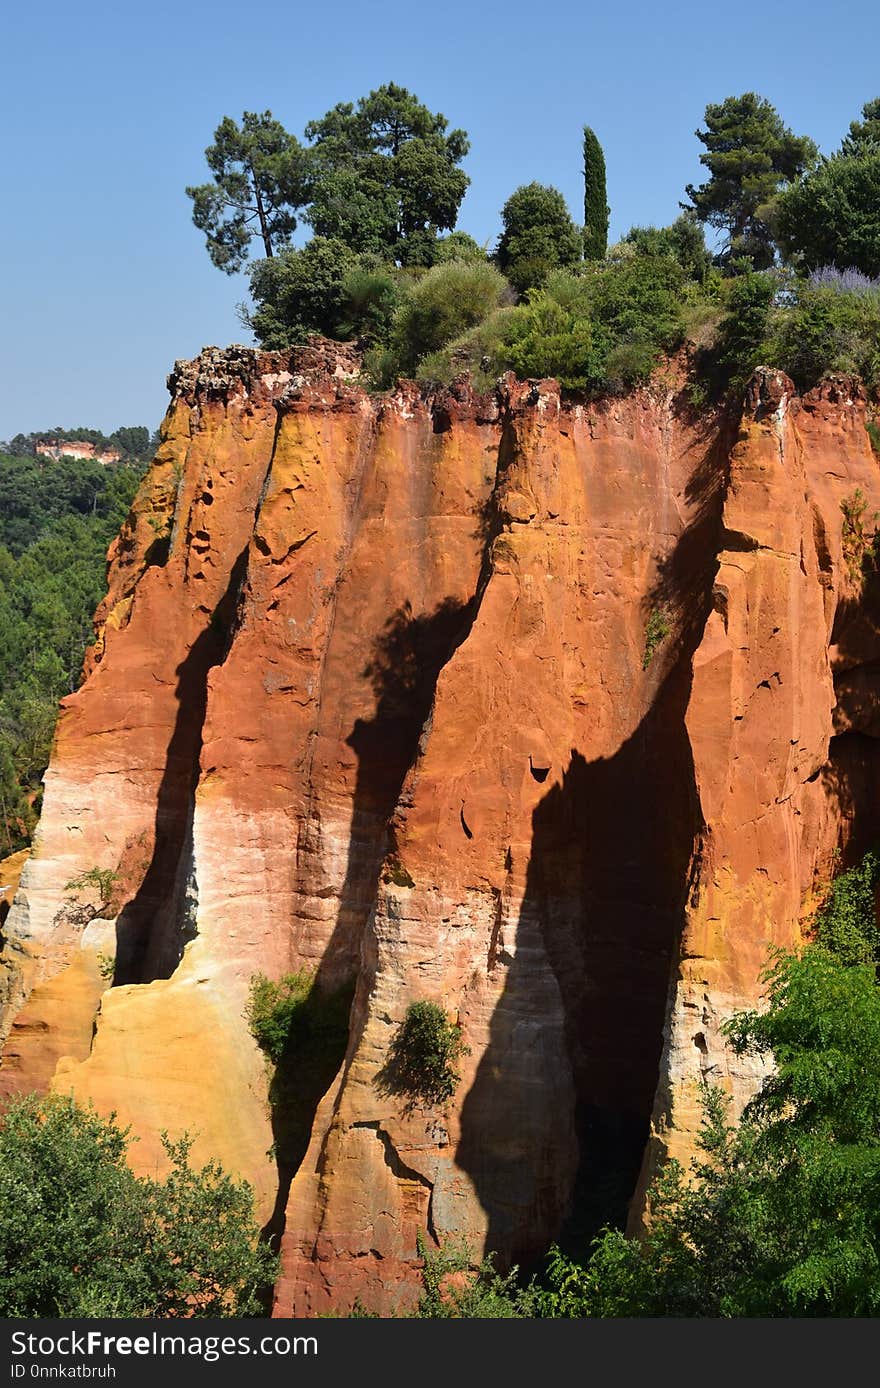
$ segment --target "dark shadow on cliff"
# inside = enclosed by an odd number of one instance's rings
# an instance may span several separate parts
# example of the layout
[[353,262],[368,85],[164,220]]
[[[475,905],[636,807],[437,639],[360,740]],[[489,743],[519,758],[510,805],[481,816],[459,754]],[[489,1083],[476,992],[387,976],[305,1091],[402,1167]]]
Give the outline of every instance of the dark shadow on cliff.
[[262,1236],[277,1250],[280,1245],[290,1184],[306,1153],[317,1107],[333,1080],[345,1056],[349,1032],[349,1018],[354,989],[354,980],[331,991],[315,983],[306,1001],[298,1011],[295,1026],[289,1031],[280,1057],[272,1073],[269,1088],[274,1155],[278,1178],[278,1188],[272,1214],[262,1229]]
[[838,808],[841,820],[839,863],[821,866],[826,878],[859,862],[868,850],[875,847],[880,829],[880,636],[880,560],[872,548],[863,561],[861,594],[849,596],[837,606],[830,641],[837,650],[832,671],[836,700],[835,720],[836,732],[830,741],[828,759],[820,774],[826,793]]
[[[514,954],[506,956],[506,984],[492,1019],[489,1044],[463,1106],[457,1162],[470,1174],[489,1219],[487,1248],[496,1252],[501,1265],[533,1266],[556,1237],[572,1252],[583,1252],[604,1223],[622,1225],[637,1181],[657,1085],[670,972],[680,938],[693,846],[701,825],[689,745],[682,722],[690,687],[686,671],[673,671],[648,715],[613,757],[588,762],[574,749],[561,783],[553,787],[535,809],[530,859]],[[510,1158],[510,1115],[523,1106],[515,1077],[509,1077],[508,1058],[529,1019],[536,978],[536,955],[547,957],[558,985],[564,1014],[565,1047],[574,1087],[573,1125],[579,1158],[572,1185],[542,1189],[525,1155]],[[546,1135],[547,1144],[558,1142],[563,1126],[556,1114]],[[566,1161],[560,1152],[557,1170],[565,1178]],[[548,1069],[545,1083],[553,1086],[557,1077]],[[548,1067],[554,1063],[552,1041],[548,1046]]]
[[342,998],[347,1025],[325,1036],[326,1045],[301,1053],[295,1037],[277,1070],[271,1097],[279,1183],[274,1211],[263,1232],[276,1241],[283,1231],[290,1184],[304,1156],[317,1107],[344,1059],[348,1038],[348,1018],[359,961],[362,935],[375,901],[383,863],[391,874],[395,872],[392,820],[408,772],[417,755],[422,732],[431,711],[439,672],[470,629],[475,611],[475,600],[463,603],[447,597],[432,613],[414,614],[409,603],[403,604],[389,619],[375,642],[374,654],[362,674],[370,680],[376,701],[372,718],[357,720],[347,741],[358,757],[347,865],[336,923],[316,974],[313,993],[316,1008],[337,1012]]
[[193,809],[199,776],[203,726],[206,712],[208,672],[224,659],[247,556],[247,549],[241,552],[232,569],[228,585],[209,621],[176,671],[178,708],[157,796],[152,858],[135,896],[121,908],[116,922],[117,947],[114,984],[144,983],[171,976],[180,960],[186,943],[194,936],[194,904],[188,908],[186,897],[192,864]]
[[[658,679],[650,706],[632,735],[609,757],[587,762],[576,748],[562,777],[535,809],[524,899],[516,925],[516,949],[494,963],[507,967],[505,984],[490,1025],[490,1042],[462,1108],[457,1163],[471,1176],[488,1220],[487,1249],[496,1253],[499,1266],[535,1267],[555,1238],[574,1254],[583,1254],[603,1224],[623,1226],[638,1180],[657,1087],[671,972],[676,961],[702,821],[685,718],[691,683],[691,661],[710,612],[735,421],[724,419],[705,435],[706,448],[689,480],[690,523],[658,570],[644,609],[662,606],[670,613],[673,639],[652,656]],[[519,1076],[510,1073],[509,1057],[534,1032],[534,990],[547,965],[551,966],[562,1003],[565,1051],[571,1076],[569,1131],[557,1108],[564,1098],[553,1018],[529,1040],[530,1062],[544,1081],[532,1076],[532,1108],[547,1107],[547,1125],[516,1151],[520,1135],[510,1115],[529,1111]],[[557,1109],[548,1106],[542,1092],[556,1090]],[[577,1154],[573,1162],[566,1155],[570,1141]]]
[[[658,560],[654,581],[643,603],[646,615],[659,607],[673,616],[678,645],[692,652],[700,640],[708,611],[707,602],[718,565],[717,554],[721,542],[721,515],[730,475],[730,452],[737,436],[738,416],[724,412],[719,418],[707,420],[700,438],[706,447],[686,484],[684,495],[691,512],[690,522],[668,555]],[[690,407],[682,407],[685,414],[691,416]]]
[[473,600],[463,603],[447,597],[433,612],[415,615],[407,602],[391,616],[376,641],[374,655],[362,673],[371,682],[376,706],[371,719],[358,719],[346,741],[358,758],[347,867],[336,926],[319,969],[319,979],[339,973],[340,953],[344,956],[343,975],[352,973],[357,966],[363,929],[374,903],[382,864],[394,849],[392,820],[407,774],[416,757],[422,732],[432,709],[437,680],[441,670],[471,628],[475,609]]

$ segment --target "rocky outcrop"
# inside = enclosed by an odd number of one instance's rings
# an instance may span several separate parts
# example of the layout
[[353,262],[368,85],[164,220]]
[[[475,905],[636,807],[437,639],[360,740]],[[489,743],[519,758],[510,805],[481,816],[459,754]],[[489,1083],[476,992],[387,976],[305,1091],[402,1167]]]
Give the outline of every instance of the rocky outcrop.
[[[756,1001],[768,942],[792,942],[835,850],[858,851],[874,815],[876,622],[840,503],[880,510],[880,485],[857,386],[836,380],[800,400],[780,373],[758,373],[740,419],[695,416],[672,383],[597,404],[561,402],[556,384],[505,381],[487,398],[462,385],[429,397],[405,383],[386,397],[363,392],[352,351],[320,343],[290,354],[211,349],[174,369],[162,446],[110,557],[109,584],[83,686],[64,703],[37,842],[6,926],[7,1049],[0,1076],[5,1091],[51,1084],[118,1111],[140,1137],[134,1160],[152,1171],[162,1160],[159,1131],[198,1130],[196,1155],[212,1155],[255,1182],[269,1226],[284,1235],[278,1313],[313,1314],[354,1302],[391,1312],[412,1297],[417,1232],[529,1264],[564,1227],[575,1241],[625,1211],[662,1151],[687,1152],[695,1130],[700,1076],[717,1075],[741,1102],[757,1078],[731,1061],[718,1028],[732,1009]],[[327,1002],[353,993],[347,1047],[286,1057],[285,1086],[273,1086],[244,1019],[250,978],[307,969]],[[467,1044],[455,1097],[439,1106],[400,1092],[389,1077],[388,1053],[409,1002],[439,1002]],[[113,874],[111,892],[71,887],[93,869]]]
[[34,448],[35,456],[51,458],[55,462],[69,457],[78,460],[94,460],[106,465],[118,462],[122,456],[121,451],[108,447],[98,448],[94,443],[84,440],[61,440],[54,437],[36,441]]

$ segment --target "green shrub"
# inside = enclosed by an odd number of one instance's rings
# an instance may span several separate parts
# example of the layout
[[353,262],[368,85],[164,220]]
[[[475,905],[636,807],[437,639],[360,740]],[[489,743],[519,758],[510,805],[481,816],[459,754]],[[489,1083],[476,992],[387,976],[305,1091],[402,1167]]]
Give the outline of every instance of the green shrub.
[[260,972],[252,978],[245,1015],[257,1045],[276,1066],[298,1025],[303,1021],[314,983],[314,975],[305,970],[283,976],[277,983]]
[[869,519],[867,515],[867,500],[860,488],[856,488],[852,495],[841,502],[841,511],[843,515],[842,532],[842,546],[843,556],[851,580],[860,586],[864,584],[868,568],[875,557],[878,538],[876,524],[879,514],[875,512]]
[[363,348],[385,342],[389,336],[394,315],[401,302],[403,291],[401,274],[389,265],[365,263],[351,270],[344,278],[342,301],[339,306],[336,330],[339,336],[346,339],[357,338]]
[[815,917],[813,926],[817,941],[847,965],[869,964],[877,961],[880,943],[875,902],[875,895],[880,875],[880,859],[875,851],[869,851],[859,864],[841,874],[832,882],[827,896]]
[[564,306],[548,293],[539,293],[527,304],[518,306],[510,316],[499,355],[499,367],[512,370],[521,378],[537,378],[554,377],[565,388],[597,388],[604,382],[609,343],[607,334],[576,308]]
[[740,394],[755,369],[762,361],[771,308],[777,287],[777,279],[773,274],[764,272],[747,272],[730,279],[726,297],[725,314],[720,325],[712,369],[721,384]]
[[813,284],[797,280],[788,290],[787,300],[771,315],[764,355],[767,362],[787,372],[800,390],[810,389],[828,372],[855,373],[871,388],[880,384],[880,288],[863,292],[841,289],[829,284]]
[[475,389],[485,391],[492,389],[499,374],[504,370],[504,350],[510,318],[518,311],[510,307],[504,307],[494,311],[482,322],[437,352],[427,354],[419,363],[416,374],[419,381],[427,385],[448,384],[453,378],[467,371],[470,375]]
[[668,635],[671,629],[668,613],[662,608],[653,608],[650,613],[646,627],[645,636],[645,645],[642,664],[642,669],[648,669],[656,649]]
[[669,256],[637,255],[610,262],[588,279],[590,311],[594,318],[605,327],[614,345],[638,343],[651,346],[656,356],[679,347],[683,337],[682,293],[686,277],[678,262]]
[[348,1020],[352,991],[348,984],[332,991],[316,986],[315,971],[302,970],[273,981],[260,972],[252,977],[245,1013],[252,1035],[269,1060],[277,1066],[288,1051],[303,1051],[314,1048],[335,1050],[348,1033]]
[[380,1084],[390,1092],[406,1096],[412,1100],[420,1099],[430,1104],[442,1104],[452,1097],[459,1082],[458,1061],[469,1052],[462,1039],[460,1026],[450,1022],[443,1008],[433,1002],[422,1001],[410,1004],[391,1044],[388,1060],[380,1073]]
[[537,1314],[538,1294],[533,1283],[521,1288],[518,1284],[518,1270],[515,1266],[504,1277],[496,1271],[491,1254],[474,1267],[467,1244],[450,1242],[438,1249],[430,1248],[419,1230],[417,1234],[417,1250],[422,1262],[421,1275],[422,1289],[415,1313],[416,1318],[532,1318]]
[[310,333],[315,332],[333,337],[337,332],[348,305],[346,281],[359,267],[359,257],[341,241],[316,235],[303,249],[286,249],[271,258],[254,262],[249,273],[250,292],[255,305],[252,310],[242,309],[242,322],[253,331],[261,347],[277,351],[305,341]]
[[650,227],[633,227],[623,239],[623,244],[632,246],[640,256],[668,257],[674,260],[690,279],[701,281],[709,274],[712,264],[712,257],[706,246],[703,230],[693,213],[683,212],[670,226],[661,228]]
[[471,259],[453,261],[433,267],[412,284],[395,317],[390,343],[401,373],[414,373],[423,357],[437,351],[481,322],[500,304],[507,288],[505,280],[496,268],[487,262]]
[[456,229],[444,237],[437,238],[434,246],[433,263],[437,265],[455,261],[473,260],[479,262],[485,262],[488,258],[485,250],[470,234]]
[[557,189],[534,182],[517,188],[502,208],[502,231],[495,254],[496,263],[519,294],[540,286],[554,269],[573,266],[581,261],[583,250],[583,235],[572,219],[563,196]]
[[92,889],[98,892],[101,908],[106,908],[111,904],[115,886],[119,879],[119,875],[116,871],[109,869],[102,870],[94,866],[68,882],[65,887],[66,891],[79,891]]
[[866,426],[871,446],[875,454],[880,458],[880,427],[875,421],[868,421]]
[[136,1177],[127,1163],[128,1132],[65,1097],[31,1095],[13,1100],[5,1112],[0,1137],[0,1314],[7,1318],[178,1317],[252,1316],[260,1313],[276,1270],[276,1260],[259,1239],[251,1187],[230,1177],[213,1161],[197,1172],[189,1165],[190,1138],[163,1139],[171,1170],[163,1180]]

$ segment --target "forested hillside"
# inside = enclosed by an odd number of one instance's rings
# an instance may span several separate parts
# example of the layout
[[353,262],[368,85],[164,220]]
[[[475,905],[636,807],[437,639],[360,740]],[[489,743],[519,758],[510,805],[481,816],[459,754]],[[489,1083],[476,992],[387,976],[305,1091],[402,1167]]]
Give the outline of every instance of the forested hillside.
[[4,635],[0,650],[0,852],[11,852],[27,843],[39,813],[40,779],[48,763],[59,699],[78,686],[85,646],[92,638],[92,616],[104,592],[106,549],[127,513],[145,465],[137,459],[109,467],[92,460],[41,462],[30,456],[0,455],[0,628]]

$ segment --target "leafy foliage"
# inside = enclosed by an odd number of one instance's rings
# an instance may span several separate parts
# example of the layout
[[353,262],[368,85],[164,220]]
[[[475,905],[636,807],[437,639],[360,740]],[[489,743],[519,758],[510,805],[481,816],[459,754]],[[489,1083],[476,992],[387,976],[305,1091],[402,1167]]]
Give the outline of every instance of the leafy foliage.
[[502,231],[495,253],[496,262],[514,288],[521,293],[541,285],[553,269],[578,265],[582,256],[582,236],[572,220],[563,196],[557,189],[534,182],[517,189],[508,199],[501,212]]
[[172,1169],[163,1180],[136,1178],[126,1162],[128,1131],[61,1096],[14,1099],[6,1111],[0,1135],[0,1309],[5,1317],[210,1317],[258,1315],[275,1270],[275,1258],[258,1240],[251,1187],[228,1176],[216,1162],[196,1171],[189,1164],[190,1138],[163,1139]]
[[239,270],[247,260],[252,238],[260,237],[266,256],[271,258],[278,248],[287,243],[296,226],[295,210],[305,202],[305,155],[299,143],[267,110],[261,114],[245,111],[240,125],[226,115],[215,130],[213,143],[204,151],[214,182],[185,188],[193,203],[193,222],[206,236],[206,243],[212,263],[229,275]]
[[388,1060],[381,1074],[380,1082],[389,1092],[404,1095],[413,1100],[421,1099],[429,1104],[442,1104],[452,1097],[459,1082],[458,1064],[463,1055],[468,1053],[458,1025],[450,1022],[442,1007],[432,1002],[422,1001],[410,1004],[391,1044]]
[[720,258],[725,265],[744,257],[756,269],[766,268],[773,263],[773,243],[767,208],[781,188],[816,162],[816,147],[809,138],[796,136],[786,127],[772,104],[752,91],[705,107],[705,129],[695,132],[705,149],[699,160],[709,171],[709,179],[698,187],[688,185],[686,191],[699,220],[723,232],[726,238]]
[[610,209],[607,202],[605,161],[602,148],[594,131],[586,125],[583,132],[584,180],[584,257],[588,260],[600,260],[604,258],[607,248]]
[[585,284],[579,280],[576,285],[577,293],[569,293],[567,283],[558,275],[550,279],[543,290],[531,296],[528,303],[517,308],[508,321],[498,364],[525,378],[556,378],[565,388],[592,387],[599,388],[603,382],[610,345],[609,335],[590,316]]
[[470,147],[464,130],[447,131],[448,121],[441,113],[432,113],[407,89],[390,82],[354,103],[340,103],[319,120],[307,124],[306,137],[313,142],[310,151],[310,194],[307,218],[317,235],[341,241],[355,252],[376,254],[403,265],[431,265],[438,232],[453,229],[469,177],[458,167]]
[[816,944],[799,955],[777,952],[767,972],[767,1010],[737,1014],[725,1028],[736,1053],[775,1058],[775,1067],[734,1128],[728,1121],[728,1103],[720,1090],[705,1087],[700,1153],[687,1176],[677,1161],[666,1162],[650,1193],[651,1222],[643,1237],[630,1241],[617,1231],[605,1231],[587,1264],[576,1264],[555,1250],[551,1262],[544,1314],[592,1316],[873,1316],[880,1308],[880,1000],[874,965],[850,965]]
[[653,608],[649,615],[645,633],[645,645],[642,665],[644,670],[649,667],[656,649],[667,637],[671,628],[668,613],[662,608]]
[[627,255],[601,264],[591,273],[576,276],[560,271],[550,274],[541,290],[530,293],[527,304],[516,307],[505,326],[505,338],[497,364],[527,377],[555,376],[563,386],[594,391],[625,389],[647,379],[663,351],[676,347],[682,336],[682,307],[676,290],[684,280],[677,263],[666,257]]
[[468,1318],[533,1318],[537,1312],[538,1296],[532,1284],[525,1288],[518,1286],[518,1270],[515,1266],[504,1277],[495,1270],[491,1256],[484,1259],[474,1268],[466,1243],[449,1242],[439,1249],[430,1248],[422,1235],[417,1232],[417,1249],[422,1262],[421,1275],[422,1289],[415,1313],[416,1318],[431,1319]]
[[261,345],[270,349],[282,349],[292,344],[305,341],[309,333],[318,332],[332,337],[338,335],[340,323],[348,308],[347,277],[359,269],[359,258],[343,242],[316,236],[302,249],[286,249],[271,259],[261,259],[254,263],[249,274],[251,294],[256,308],[244,313],[244,321],[254,332]]
[[711,265],[711,256],[706,246],[703,231],[694,213],[685,211],[668,227],[633,227],[623,239],[622,247],[632,246],[638,255],[657,257],[667,257],[674,260],[690,281],[701,282],[708,275]]
[[252,977],[246,1015],[252,1033],[259,1046],[273,1063],[278,1063],[291,1035],[303,1019],[312,990],[314,977],[311,973],[302,971],[284,976],[277,982],[260,973]]
[[875,851],[868,851],[858,864],[841,874],[832,882],[826,897],[814,918],[813,927],[817,941],[845,965],[876,963],[880,952],[880,933],[878,929],[875,898],[880,877],[880,858]]
[[410,374],[415,371],[421,358],[440,349],[486,318],[502,301],[507,287],[504,279],[495,267],[486,262],[472,258],[468,260],[455,260],[435,266],[411,285],[396,313],[391,332],[390,346],[397,372]]
[[840,268],[855,267],[870,276],[880,276],[880,143],[866,142],[863,153],[848,155],[840,154],[826,160],[804,179],[787,190],[780,200],[774,224],[781,249],[786,256],[810,269],[829,264]]
[[867,513],[867,500],[860,488],[856,488],[852,495],[841,502],[841,511],[843,515],[842,534],[842,548],[844,560],[851,580],[861,588],[864,583],[869,564],[875,558],[878,535],[877,527],[878,513],[874,513],[869,517]]

